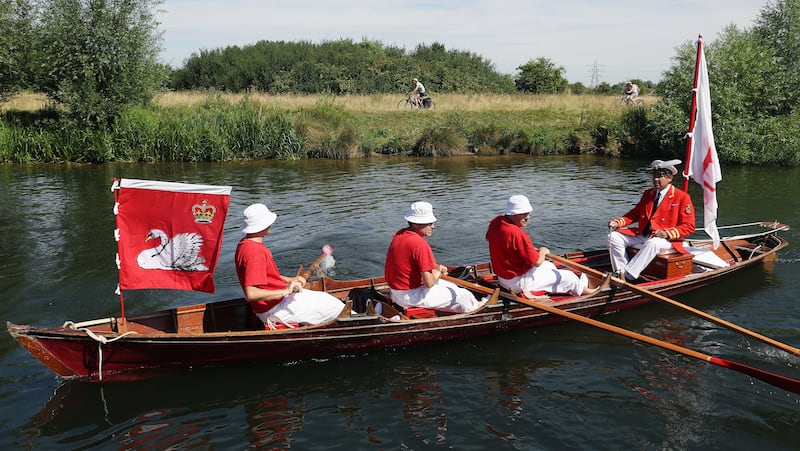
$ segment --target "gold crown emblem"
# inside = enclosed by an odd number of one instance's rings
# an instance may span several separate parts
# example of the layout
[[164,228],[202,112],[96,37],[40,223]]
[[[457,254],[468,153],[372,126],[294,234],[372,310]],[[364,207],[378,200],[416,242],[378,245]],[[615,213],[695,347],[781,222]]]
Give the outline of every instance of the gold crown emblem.
[[204,199],[200,204],[196,204],[192,206],[192,213],[195,219],[194,219],[196,223],[206,224],[211,223],[215,214],[217,209],[212,205],[207,205],[207,200]]

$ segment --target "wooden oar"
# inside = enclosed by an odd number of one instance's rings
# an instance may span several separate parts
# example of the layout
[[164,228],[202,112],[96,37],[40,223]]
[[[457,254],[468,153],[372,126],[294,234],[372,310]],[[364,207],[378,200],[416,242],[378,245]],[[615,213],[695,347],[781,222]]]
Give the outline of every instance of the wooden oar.
[[325,258],[333,253],[333,248],[329,244],[325,244],[322,248],[322,252],[320,256],[304,271],[302,264],[298,269],[297,275],[302,277],[307,280]]
[[[628,330],[570,312],[558,308],[506,293],[500,295],[515,302],[523,304],[560,316],[580,322],[669,350],[739,372],[750,376],[772,385],[794,393],[800,393],[800,381],[721,358],[708,355]],[[450,281],[468,289],[488,294],[494,291],[490,288],[470,282],[444,275],[442,279]]]
[[[800,356],[800,350],[789,345],[765,336],[717,317],[649,290],[621,279],[612,277],[610,282],[616,285],[624,287],[630,290],[650,298],[672,305],[701,317],[709,321],[738,332],[758,340],[790,353],[796,356]],[[601,278],[606,276],[604,273],[561,256],[552,254],[546,254],[548,258],[577,270],[594,275]]]

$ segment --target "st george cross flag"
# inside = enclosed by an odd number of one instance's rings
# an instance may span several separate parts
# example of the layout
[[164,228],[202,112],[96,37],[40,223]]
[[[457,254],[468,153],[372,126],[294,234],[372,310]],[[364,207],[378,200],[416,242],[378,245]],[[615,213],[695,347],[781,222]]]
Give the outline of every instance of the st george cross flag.
[[712,128],[710,89],[706,61],[701,42],[698,46],[698,76],[696,98],[697,107],[693,135],[690,163],[688,174],[696,182],[702,186],[704,206],[704,230],[712,238],[714,250],[719,246],[720,239],[716,223],[718,206],[716,196],[716,183],[722,180],[722,176],[714,140]]
[[214,292],[213,274],[221,250],[223,230],[228,208],[231,187],[129,179],[115,179],[112,189],[115,194],[115,210],[117,226],[118,258],[120,273],[120,289],[137,289],[160,288]]

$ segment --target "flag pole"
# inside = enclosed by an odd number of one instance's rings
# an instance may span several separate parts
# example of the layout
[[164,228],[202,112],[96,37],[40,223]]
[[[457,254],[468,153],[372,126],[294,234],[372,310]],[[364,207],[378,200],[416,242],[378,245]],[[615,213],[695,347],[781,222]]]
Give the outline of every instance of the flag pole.
[[[117,178],[113,178],[112,189],[114,200],[114,206],[113,210],[115,217],[115,241],[117,242],[116,263],[118,275],[119,274],[121,261],[120,260],[119,237],[119,206],[120,198],[119,193],[121,186],[121,179]],[[125,314],[124,299],[119,282],[114,293],[119,296],[121,313],[120,320],[122,326],[125,327]]]
[[695,125],[697,109],[697,100],[698,82],[700,66],[700,56],[702,52],[702,34],[698,35],[694,80],[692,92],[692,100],[690,114],[689,130],[687,136],[687,144],[683,175],[684,177],[683,190],[688,193],[689,180],[688,169],[691,163],[691,158],[693,143],[693,134]]

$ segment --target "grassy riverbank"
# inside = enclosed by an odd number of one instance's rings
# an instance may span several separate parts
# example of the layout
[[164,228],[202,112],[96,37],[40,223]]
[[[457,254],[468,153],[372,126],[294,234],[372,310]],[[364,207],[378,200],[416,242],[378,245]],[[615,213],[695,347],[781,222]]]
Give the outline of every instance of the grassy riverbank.
[[[359,158],[376,154],[406,154],[424,156],[445,156],[459,154],[497,154],[598,153],[618,155],[622,147],[632,143],[628,125],[645,113],[643,109],[621,107],[616,96],[572,95],[434,95],[435,109],[418,111],[398,110],[402,95],[345,96],[273,96],[261,94],[239,94],[177,92],[158,95],[151,106],[136,108],[125,113],[110,130],[91,130],[60,120],[58,111],[47,107],[43,97],[32,94],[19,96],[0,106],[5,118],[0,125],[0,162],[218,161],[242,159],[299,158]],[[645,105],[652,105],[657,99],[647,97]]]

